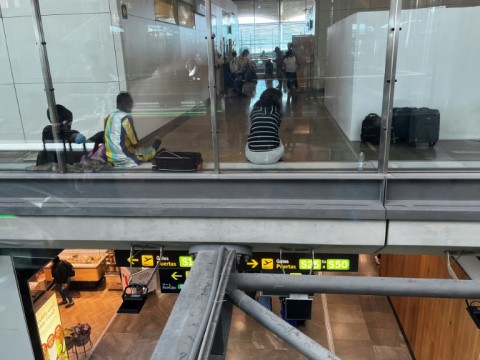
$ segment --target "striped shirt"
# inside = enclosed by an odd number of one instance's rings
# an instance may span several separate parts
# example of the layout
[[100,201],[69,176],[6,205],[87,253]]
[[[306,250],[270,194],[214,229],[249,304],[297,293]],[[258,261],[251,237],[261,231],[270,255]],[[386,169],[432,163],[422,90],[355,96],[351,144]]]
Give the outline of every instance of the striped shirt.
[[134,147],[138,142],[136,133],[133,124],[133,120],[130,115],[117,109],[106,118],[104,140],[105,138],[106,155],[108,162],[116,166],[123,167],[133,167],[138,166],[139,162],[135,153]]
[[250,133],[247,139],[248,147],[251,151],[268,151],[276,148],[280,146],[279,129],[281,123],[282,115],[276,107],[262,107],[257,109],[253,109],[250,115],[251,124],[250,129]]

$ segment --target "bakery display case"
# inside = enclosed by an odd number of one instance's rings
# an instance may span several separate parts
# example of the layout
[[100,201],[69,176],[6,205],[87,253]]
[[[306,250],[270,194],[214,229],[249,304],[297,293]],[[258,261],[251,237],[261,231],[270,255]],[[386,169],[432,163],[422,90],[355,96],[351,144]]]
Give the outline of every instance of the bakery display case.
[[35,302],[44,292],[48,290],[52,287],[53,283],[52,278],[48,279],[43,268],[38,271],[28,280],[28,284],[30,291],[30,295],[32,299],[32,302]]
[[[97,282],[102,279],[105,273],[106,269],[105,261],[108,254],[106,249],[69,249],[63,251],[58,255],[61,260],[65,260],[71,263],[75,270],[75,276],[71,278],[71,281],[93,282]],[[49,264],[45,269],[45,278],[52,281],[51,269]]]

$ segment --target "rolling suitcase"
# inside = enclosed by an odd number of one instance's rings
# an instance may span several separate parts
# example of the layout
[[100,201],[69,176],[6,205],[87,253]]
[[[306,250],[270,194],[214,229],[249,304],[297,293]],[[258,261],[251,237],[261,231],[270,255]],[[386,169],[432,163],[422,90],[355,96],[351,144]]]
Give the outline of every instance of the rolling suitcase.
[[401,142],[405,142],[409,141],[410,122],[411,114],[412,116],[412,111],[417,109],[414,107],[394,107],[392,110],[392,140],[394,143]]
[[409,134],[409,142],[414,145],[421,143],[427,143],[429,147],[433,147],[439,139],[440,113],[437,109],[419,108],[412,111],[412,114],[410,119]]
[[361,133],[361,142],[368,142],[375,145],[379,144],[380,140],[381,117],[375,113],[371,113],[366,116],[362,122]]

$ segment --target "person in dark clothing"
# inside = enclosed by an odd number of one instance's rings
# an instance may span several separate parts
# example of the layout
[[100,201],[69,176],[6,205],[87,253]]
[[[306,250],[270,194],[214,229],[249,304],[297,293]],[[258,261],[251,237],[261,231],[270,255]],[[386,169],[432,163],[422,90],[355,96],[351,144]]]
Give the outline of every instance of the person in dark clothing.
[[279,47],[275,47],[274,51],[276,55],[275,59],[276,67],[276,74],[278,82],[278,84],[277,88],[282,91],[282,82],[284,78],[283,66],[284,54],[280,49]]
[[61,262],[58,256],[52,260],[52,264],[51,269],[53,278],[56,286],[61,295],[62,300],[58,305],[62,305],[66,304],[66,309],[74,305],[73,299],[69,290],[70,288],[70,282],[71,280],[69,276],[66,268],[66,264],[62,261]]

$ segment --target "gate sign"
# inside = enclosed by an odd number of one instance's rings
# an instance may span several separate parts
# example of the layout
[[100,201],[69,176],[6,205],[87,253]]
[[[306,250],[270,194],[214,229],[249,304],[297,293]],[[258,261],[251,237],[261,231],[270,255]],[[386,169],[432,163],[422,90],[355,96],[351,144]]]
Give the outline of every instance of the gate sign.
[[293,272],[307,274],[311,271],[333,271],[354,272],[358,271],[358,254],[314,254],[313,260],[309,253],[282,253],[281,259],[279,253],[259,252],[255,252],[249,260],[236,266],[239,272],[258,272],[291,273]]
[[159,269],[160,277],[160,289],[162,293],[180,293],[184,283],[189,274],[189,270],[179,269]]
[[187,251],[167,251],[162,253],[162,258],[160,259],[159,251],[151,250],[143,250],[135,253],[131,259],[130,256],[130,251],[124,250],[116,250],[115,254],[117,266],[124,267],[155,267],[157,261],[160,261],[159,265],[159,269],[172,269],[181,268],[190,269],[193,265],[194,261]]

